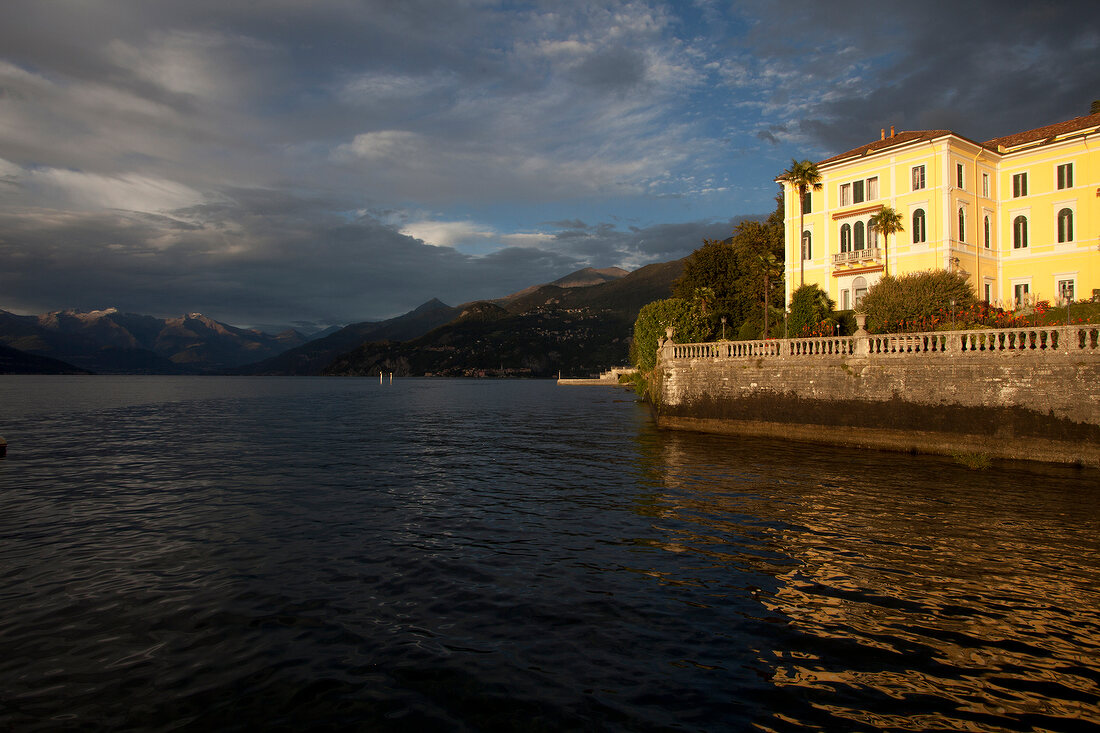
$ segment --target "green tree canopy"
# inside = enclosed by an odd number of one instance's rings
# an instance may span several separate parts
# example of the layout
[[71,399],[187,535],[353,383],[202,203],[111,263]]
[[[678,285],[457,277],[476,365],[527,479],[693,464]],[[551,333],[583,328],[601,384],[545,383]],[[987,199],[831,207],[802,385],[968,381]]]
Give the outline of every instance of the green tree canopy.
[[835,309],[835,302],[830,299],[827,293],[816,284],[809,284],[798,287],[792,294],[788,324],[789,335],[793,337],[809,336],[815,334],[822,322],[828,320]]
[[873,332],[882,333],[923,330],[929,321],[943,313],[969,308],[976,302],[966,274],[944,270],[934,270],[907,274],[900,277],[884,276],[870,289],[860,302],[860,309],[866,312],[868,329]]
[[678,298],[670,298],[649,303],[640,310],[634,329],[634,336],[631,347],[631,358],[635,366],[646,372],[650,371],[656,366],[656,350],[660,339],[664,338],[666,327],[671,326],[675,329],[674,340],[678,343],[689,343],[705,341],[711,338],[713,330],[708,318],[703,314],[700,301],[695,301]]

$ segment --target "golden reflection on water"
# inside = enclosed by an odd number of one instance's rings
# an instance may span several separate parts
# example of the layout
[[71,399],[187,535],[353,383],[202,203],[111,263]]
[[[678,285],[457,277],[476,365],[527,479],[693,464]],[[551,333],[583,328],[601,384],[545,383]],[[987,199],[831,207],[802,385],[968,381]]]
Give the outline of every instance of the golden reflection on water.
[[[1099,721],[1097,682],[1100,678],[1100,502],[1094,476],[1057,469],[1007,467],[976,474],[938,458],[865,453],[665,432],[645,447],[655,491],[638,506],[665,536],[649,543],[668,551],[734,569],[747,568],[775,579],[774,589],[754,589],[751,596],[785,623],[784,643],[760,651],[760,662],[772,670],[772,684],[793,691],[835,720],[879,728],[972,730],[1045,728],[1069,721]],[[657,574],[664,583],[694,582],[665,572]]]

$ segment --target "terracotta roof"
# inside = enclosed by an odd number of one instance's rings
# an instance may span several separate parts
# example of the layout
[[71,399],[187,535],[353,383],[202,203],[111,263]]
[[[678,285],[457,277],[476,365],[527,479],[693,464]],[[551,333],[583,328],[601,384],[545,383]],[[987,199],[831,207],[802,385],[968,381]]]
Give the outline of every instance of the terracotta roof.
[[950,130],[926,130],[922,131],[901,131],[892,136],[872,142],[821,161],[817,165],[824,165],[844,158],[868,155],[890,147],[910,142],[930,140],[948,134],[952,134]]
[[999,145],[1009,148],[1027,143],[1048,140],[1061,135],[1100,126],[1100,112],[1035,129],[989,140],[983,144],[995,150]]

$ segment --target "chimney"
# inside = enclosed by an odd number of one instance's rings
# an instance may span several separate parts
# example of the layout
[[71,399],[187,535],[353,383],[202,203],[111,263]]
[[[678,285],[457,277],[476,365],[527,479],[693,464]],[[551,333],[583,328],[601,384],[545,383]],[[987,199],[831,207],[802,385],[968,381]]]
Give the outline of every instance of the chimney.
[[885,129],[883,128],[881,129],[880,130],[880,140],[885,140]]
[[891,124],[890,131],[890,136],[892,139],[895,135],[895,126]]

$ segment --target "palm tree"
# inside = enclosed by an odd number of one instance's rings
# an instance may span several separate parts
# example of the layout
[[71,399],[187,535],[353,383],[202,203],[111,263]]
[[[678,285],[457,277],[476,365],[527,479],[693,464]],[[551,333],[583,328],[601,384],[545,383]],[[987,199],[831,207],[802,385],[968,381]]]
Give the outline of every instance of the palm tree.
[[890,206],[885,206],[868,220],[870,228],[881,233],[884,239],[883,247],[884,253],[884,275],[888,275],[888,236],[904,230],[903,220],[900,214]]
[[800,224],[797,241],[799,242],[800,278],[800,286],[804,284],[804,254],[802,250],[803,244],[804,220],[805,208],[803,203],[807,192],[811,190],[822,190],[821,175],[815,163],[808,160],[798,161],[792,159],[791,167],[780,177],[798,191],[799,195],[798,203],[800,214]]
[[783,271],[783,262],[771,251],[758,252],[756,257],[757,263],[761,270],[763,276],[764,296],[764,317],[762,338],[767,339],[769,328],[770,292],[769,281],[771,277],[781,275]]

